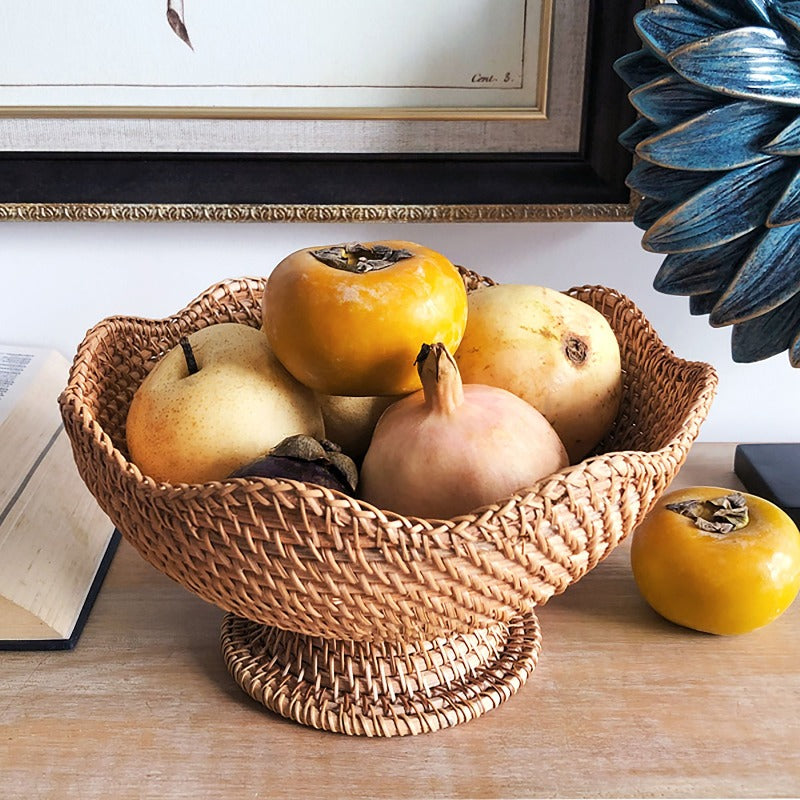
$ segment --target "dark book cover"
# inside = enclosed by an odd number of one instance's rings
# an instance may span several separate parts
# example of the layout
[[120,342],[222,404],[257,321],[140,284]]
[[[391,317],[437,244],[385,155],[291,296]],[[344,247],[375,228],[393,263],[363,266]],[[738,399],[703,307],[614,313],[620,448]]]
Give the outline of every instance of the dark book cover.
[[750,493],[762,497],[779,506],[800,526],[800,443],[771,443],[767,444],[741,444],[736,447],[734,461],[734,472]]

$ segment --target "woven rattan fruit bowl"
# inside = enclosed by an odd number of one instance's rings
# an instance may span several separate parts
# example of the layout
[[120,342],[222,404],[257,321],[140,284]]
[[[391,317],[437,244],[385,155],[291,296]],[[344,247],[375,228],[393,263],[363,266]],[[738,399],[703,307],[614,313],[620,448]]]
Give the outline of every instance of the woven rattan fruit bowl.
[[[265,280],[247,278],[220,282],[173,316],[162,321],[112,316],[90,330],[79,348],[60,405],[79,473],[113,523],[149,563],[196,594],[226,610],[221,647],[230,673],[248,694],[279,714],[315,728],[351,734],[390,736],[433,731],[475,718],[513,695],[535,669],[541,637],[534,609],[582,577],[634,529],[678,472],[705,418],[716,388],[716,374],[710,365],[680,360],[663,344],[639,310],[618,292],[599,286],[574,288],[569,293],[595,307],[608,319],[619,340],[625,381],[621,410],[611,432],[594,455],[520,492],[465,516],[445,521],[405,518],[320,486],[285,480],[254,478],[191,485],[156,483],[128,460],[124,422],[133,393],[160,356],[186,334],[219,321],[259,325]],[[489,280],[462,270],[468,290]]]

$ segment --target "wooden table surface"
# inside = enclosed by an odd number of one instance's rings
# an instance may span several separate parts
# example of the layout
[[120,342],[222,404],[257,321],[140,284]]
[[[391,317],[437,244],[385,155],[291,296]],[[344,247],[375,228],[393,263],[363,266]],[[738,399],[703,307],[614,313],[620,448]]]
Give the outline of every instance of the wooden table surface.
[[[148,565],[123,541],[76,650],[65,652],[0,653],[0,797],[118,798],[217,797],[322,798],[723,797],[780,797],[800,795],[800,600],[766,629],[730,639],[694,633],[663,621],[641,601],[629,569],[629,539],[581,581],[540,610],[544,649],[535,673],[516,696],[477,720],[430,735],[375,740],[319,732],[279,718],[245,695],[227,672],[218,650],[221,613]],[[741,487],[732,471],[733,445],[697,444],[675,484]]]

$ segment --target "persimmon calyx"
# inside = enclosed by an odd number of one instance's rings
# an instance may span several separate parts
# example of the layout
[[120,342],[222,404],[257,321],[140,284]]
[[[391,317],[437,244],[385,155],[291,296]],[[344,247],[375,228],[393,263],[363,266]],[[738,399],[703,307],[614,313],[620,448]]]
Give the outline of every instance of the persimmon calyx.
[[724,496],[703,501],[694,499],[668,504],[664,508],[690,518],[698,529],[710,532],[724,534],[746,527],[749,522],[749,513],[746,498],[740,493],[734,492]]
[[312,256],[328,266],[354,273],[363,273],[386,268],[405,259],[411,258],[415,255],[411,251],[404,249],[395,249],[382,244],[376,244],[369,246],[358,242],[347,243],[310,251]]

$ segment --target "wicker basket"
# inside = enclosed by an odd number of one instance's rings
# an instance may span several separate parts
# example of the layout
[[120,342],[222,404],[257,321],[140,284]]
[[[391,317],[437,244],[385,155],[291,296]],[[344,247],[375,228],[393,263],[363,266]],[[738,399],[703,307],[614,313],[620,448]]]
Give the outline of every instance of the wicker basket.
[[[597,285],[571,289],[568,293],[594,306],[608,319],[620,342],[625,381],[622,406],[612,431],[594,455],[518,493],[467,515],[446,521],[405,518],[315,485],[272,479],[242,479],[194,485],[156,484],[127,459],[124,422],[133,393],[160,356],[188,332],[226,320],[259,326],[264,280],[244,278],[214,285],[178,314],[161,321],[112,316],[90,330],[78,350],[66,388],[59,401],[80,475],[113,522],[149,563],[196,594],[229,612],[223,624],[222,649],[230,672],[246,692],[276,712],[313,727],[346,733],[390,736],[430,731],[469,720],[495,706],[519,689],[535,666],[541,640],[534,609],[584,575],[636,527],[678,472],[705,418],[716,389],[716,374],[710,365],[680,360],[663,344],[639,310],[620,293]],[[469,290],[489,280],[463,269],[464,280]]]

